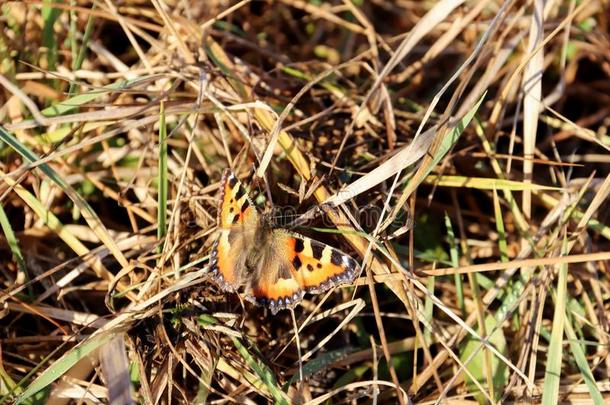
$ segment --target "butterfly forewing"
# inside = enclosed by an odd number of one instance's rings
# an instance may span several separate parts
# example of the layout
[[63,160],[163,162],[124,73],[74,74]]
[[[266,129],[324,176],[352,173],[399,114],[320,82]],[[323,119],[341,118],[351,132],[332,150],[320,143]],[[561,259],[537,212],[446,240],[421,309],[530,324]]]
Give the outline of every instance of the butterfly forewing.
[[237,253],[249,248],[259,219],[259,215],[244,186],[230,170],[226,170],[222,176],[221,185],[221,194],[218,215],[218,220],[220,235],[213,248],[211,255],[211,270],[220,286],[225,290],[234,292],[243,284],[244,256]]
[[250,199],[246,189],[243,185],[231,171],[226,170],[223,175],[221,182],[222,190],[220,200],[220,208],[218,214],[218,221],[220,229],[227,229],[245,227],[255,227],[259,221],[259,215],[253,203]]

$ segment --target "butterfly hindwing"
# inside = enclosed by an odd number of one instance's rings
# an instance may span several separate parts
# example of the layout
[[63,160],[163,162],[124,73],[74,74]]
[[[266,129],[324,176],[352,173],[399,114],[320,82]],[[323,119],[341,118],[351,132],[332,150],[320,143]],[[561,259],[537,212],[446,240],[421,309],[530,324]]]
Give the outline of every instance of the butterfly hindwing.
[[293,237],[292,245],[289,251],[294,252],[292,258],[292,264],[297,274],[297,278],[300,282],[303,288],[309,293],[319,294],[337,285],[351,283],[359,271],[359,265],[352,257],[330,246],[306,237]]
[[267,271],[254,280],[252,288],[253,301],[267,305],[274,314],[280,309],[292,307],[301,300],[305,292],[317,294],[326,291],[334,286],[352,282],[359,270],[357,262],[346,254],[332,247],[303,236],[279,229],[273,231],[273,244],[274,256],[273,265],[266,264]]
[[246,292],[246,297],[249,301],[268,307],[274,315],[281,309],[294,307],[302,298],[305,292],[301,285],[295,277],[295,273],[289,263],[276,257],[272,252],[254,275]]
[[218,284],[225,290],[235,292],[240,284],[241,276],[241,267],[238,262],[239,256],[232,253],[232,250],[236,250],[243,245],[243,237],[234,238],[233,243],[229,242],[229,238],[232,230],[221,230],[220,236],[213,247],[210,260],[211,272],[214,276]]

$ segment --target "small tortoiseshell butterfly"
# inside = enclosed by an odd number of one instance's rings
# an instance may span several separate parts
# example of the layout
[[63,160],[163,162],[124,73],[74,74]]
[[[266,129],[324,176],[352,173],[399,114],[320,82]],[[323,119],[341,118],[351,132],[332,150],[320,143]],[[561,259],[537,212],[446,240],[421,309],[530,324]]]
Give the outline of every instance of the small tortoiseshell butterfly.
[[226,291],[235,292],[240,288],[244,289],[246,299],[254,303],[267,306],[274,315],[281,309],[292,308],[300,301],[305,293],[321,293],[337,285],[351,283],[359,270],[359,265],[353,258],[330,246],[284,229],[273,227],[268,216],[259,214],[243,185],[230,170],[225,170],[221,183],[222,188],[218,216],[220,235],[213,248],[210,261],[210,270],[219,286]]

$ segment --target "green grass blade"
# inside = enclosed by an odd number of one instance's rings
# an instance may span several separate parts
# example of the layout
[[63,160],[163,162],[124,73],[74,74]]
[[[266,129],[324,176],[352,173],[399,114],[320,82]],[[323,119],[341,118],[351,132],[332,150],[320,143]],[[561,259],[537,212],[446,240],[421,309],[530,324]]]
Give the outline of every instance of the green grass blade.
[[[459,256],[458,245],[449,216],[445,212],[445,226],[447,230],[447,238],[450,248],[451,266],[458,268],[459,266]],[[454,281],[456,289],[457,302],[461,312],[462,318],[466,319],[466,314],[464,294],[462,276],[456,273],[454,276]]]
[[91,353],[116,337],[115,333],[108,332],[93,337],[82,342],[67,352],[52,364],[34,380],[18,398],[15,404],[22,404],[29,398],[38,392],[44,389],[63,375],[75,365],[79,361]]
[[[80,49],[77,54],[76,48],[77,46],[76,36],[74,35],[72,38],[72,55],[73,59],[72,68],[75,71],[81,69],[82,65],[87,54],[88,44],[90,40],[91,36],[93,32],[95,18],[93,14],[90,14],[88,18],[86,27],[84,32]],[[73,95],[76,89],[76,83],[71,83],[68,92],[69,95]],[[95,9],[96,5],[94,3],[91,7],[92,12]],[[76,17],[73,17],[73,21],[76,21]]]
[[2,205],[0,203],[0,226],[2,229],[12,254],[18,267],[18,271],[22,274],[24,283],[25,282],[29,281],[29,277],[23,256],[16,237],[14,233],[8,218],[6,214]]
[[[562,264],[559,269],[557,284],[557,289],[551,335],[547,356],[547,361],[543,386],[542,404],[547,405],[554,405],[558,403],[563,349],[563,339],[565,326],[567,294],[567,280],[568,268],[567,264]],[[567,253],[567,240],[564,238],[563,249],[563,254]]]
[[[435,288],[435,284],[436,276],[430,276],[427,281],[426,286],[429,293],[426,297],[424,303],[424,317],[427,324],[433,324],[434,304],[431,298],[434,296]],[[432,331],[429,327],[424,330],[424,340],[428,346],[432,341]]]
[[574,359],[581,374],[586,384],[589,389],[589,393],[594,404],[597,405],[602,405],[606,403],[597,385],[588,363],[585,352],[581,343],[578,339],[576,334],[570,322],[566,322],[565,327],[566,335],[570,345],[571,351],[574,356]]
[[[472,359],[466,366],[470,373],[483,387],[487,387],[486,356],[486,350],[481,350],[481,343],[479,339],[469,338],[460,353],[460,359],[465,362],[475,350],[478,351]],[[503,392],[508,380],[508,370],[507,365],[495,356],[491,355],[491,363],[489,366],[492,372],[492,377],[493,391],[497,401]],[[499,352],[506,353],[506,349],[507,343],[503,332],[497,320],[493,316],[489,315],[485,318],[485,329],[488,331],[493,331],[488,338],[489,342],[493,344]],[[479,391],[477,386],[468,374],[466,374],[467,387],[481,405],[486,403],[486,397]],[[480,328],[477,328],[477,332],[480,333]]]
[[275,404],[289,404],[290,400],[278,385],[275,377],[271,371],[266,366],[255,359],[250,353],[240,340],[234,337],[231,337],[234,345],[243,359],[248,364],[268,390],[273,399]]
[[90,102],[106,95],[111,92],[124,89],[129,87],[143,79],[135,79],[131,80],[120,80],[115,83],[104,87],[71,97],[58,103],[48,107],[41,111],[41,114],[47,117],[51,117],[60,116],[76,109],[82,105]]
[[[352,348],[346,347],[320,354],[303,365],[303,377],[305,379],[325,369],[338,360],[345,357],[355,350]],[[286,391],[290,385],[296,382],[299,378],[298,373],[295,373],[287,383],[283,385],[283,390]]]
[[484,99],[486,94],[483,94],[480,98],[464,116],[443,139],[431,163],[426,170],[425,176],[420,177],[423,179],[435,168],[451,149],[455,144],[465,129],[474,117]]
[[57,56],[58,48],[54,28],[55,23],[61,14],[62,9],[50,7],[52,0],[44,0],[41,14],[44,24],[42,34],[42,45],[47,48],[47,61],[48,69],[52,71],[56,71],[57,61]]
[[508,246],[502,212],[498,196],[497,190],[493,189],[493,198],[494,216],[496,225],[496,229],[498,233],[498,246],[500,253],[500,258],[502,262],[507,262],[509,259]]

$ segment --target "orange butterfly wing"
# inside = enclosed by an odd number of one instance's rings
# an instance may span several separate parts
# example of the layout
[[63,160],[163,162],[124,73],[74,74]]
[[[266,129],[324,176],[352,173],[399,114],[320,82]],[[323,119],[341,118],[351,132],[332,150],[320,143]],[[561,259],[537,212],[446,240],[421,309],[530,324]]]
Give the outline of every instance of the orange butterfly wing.
[[219,227],[224,230],[232,229],[249,226],[250,227],[256,226],[259,220],[259,215],[244,186],[230,170],[225,170],[221,180],[221,188],[222,186],[220,208],[218,214],[218,219]]
[[305,292],[318,294],[338,285],[351,283],[359,271],[359,264],[348,255],[332,247],[303,236],[278,229],[273,234],[274,239],[273,243],[274,255],[272,260],[266,264],[266,271],[253,281],[251,300],[269,307],[273,314],[282,309],[294,307],[302,298]]
[[259,220],[259,215],[245,188],[242,184],[230,170],[226,170],[223,174],[221,182],[221,194],[218,215],[218,222],[220,230],[220,235],[212,250],[210,262],[210,268],[218,283],[224,290],[235,291],[243,282],[242,277],[243,265],[243,255],[238,254],[247,248],[247,243]]

